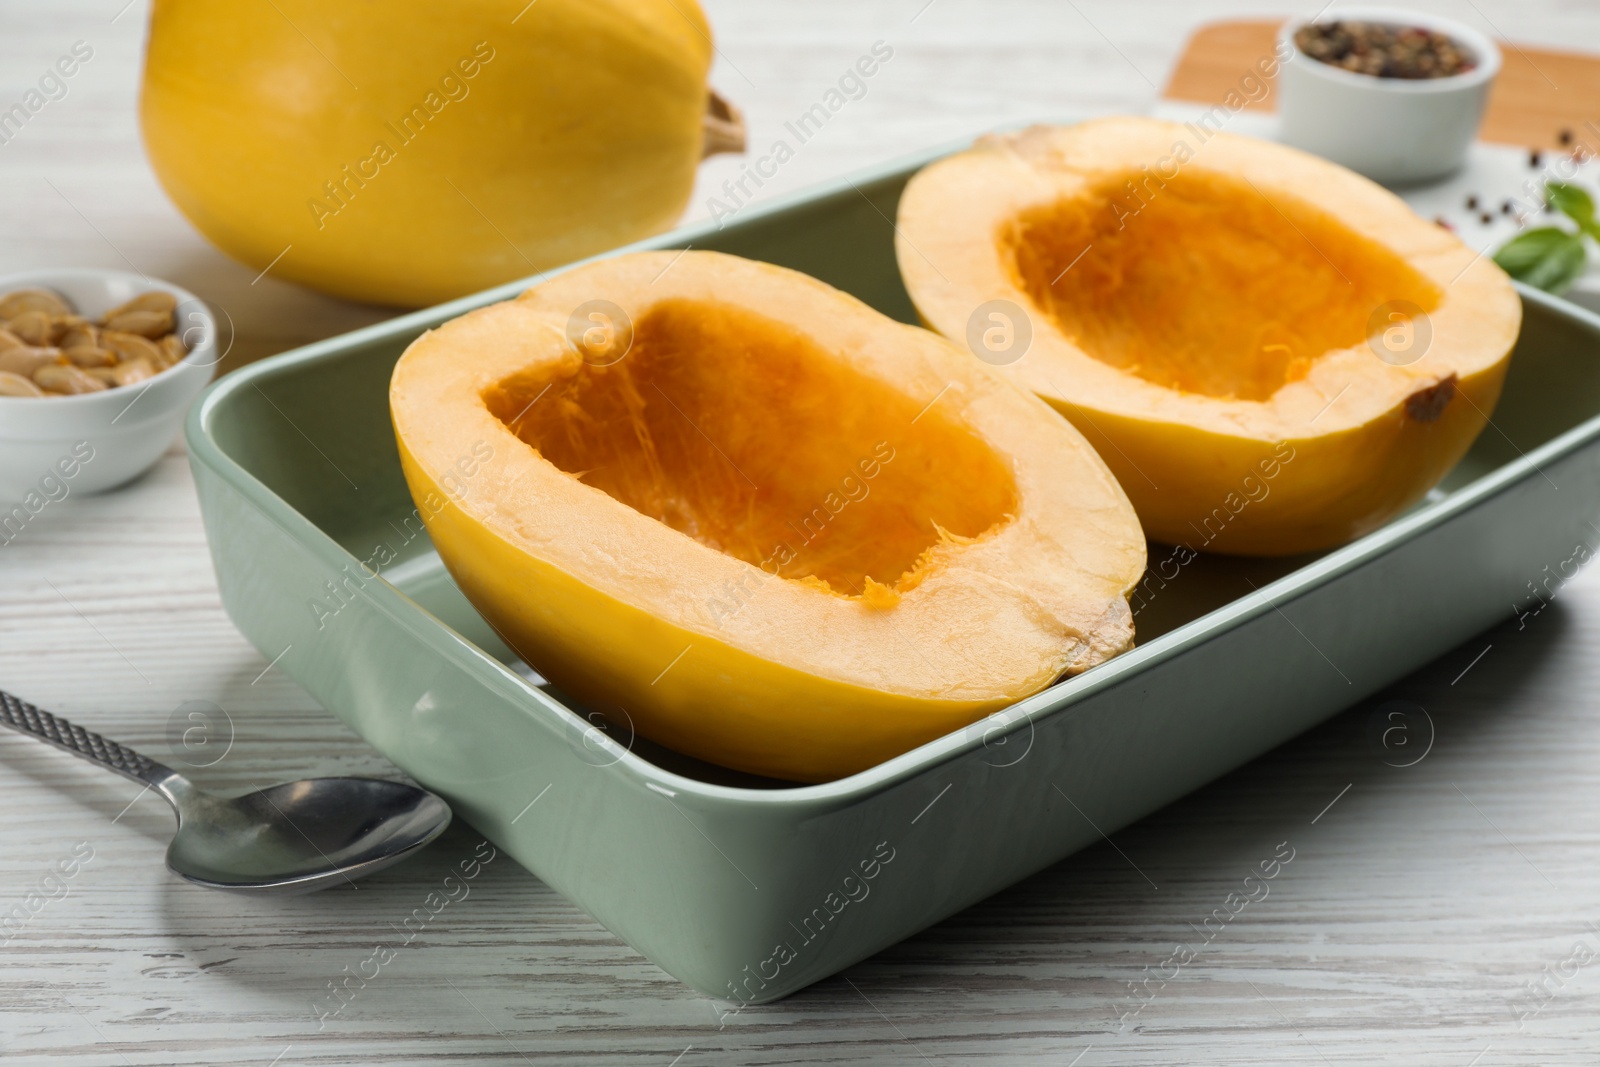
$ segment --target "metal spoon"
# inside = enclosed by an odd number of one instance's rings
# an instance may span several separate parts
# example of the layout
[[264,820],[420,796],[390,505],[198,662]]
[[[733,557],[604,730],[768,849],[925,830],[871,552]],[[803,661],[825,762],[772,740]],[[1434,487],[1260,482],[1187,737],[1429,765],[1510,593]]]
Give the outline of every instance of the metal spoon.
[[282,784],[228,799],[203,791],[179,773],[132,750],[0,691],[0,722],[158,791],[171,803],[178,817],[178,829],[165,857],[170,870],[201,886],[246,892],[307,893],[374,872],[414,854],[444,831],[452,817],[445,801],[423,789],[401,783],[358,777],[316,778]]

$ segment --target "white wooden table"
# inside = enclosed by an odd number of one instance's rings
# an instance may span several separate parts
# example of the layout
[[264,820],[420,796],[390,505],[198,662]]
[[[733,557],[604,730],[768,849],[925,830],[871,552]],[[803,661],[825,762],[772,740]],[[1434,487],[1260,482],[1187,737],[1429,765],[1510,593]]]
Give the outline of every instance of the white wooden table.
[[[345,890],[265,902],[180,885],[161,865],[171,815],[130,784],[23,738],[0,735],[0,921],[20,905],[28,919],[0,937],[0,1058],[28,1064],[579,1063],[688,1067],[780,1063],[1297,1064],[1589,1064],[1600,1058],[1600,842],[1600,574],[1582,573],[1540,616],[1487,633],[1374,700],[1090,850],[792,999],[718,1023],[718,1004],[678,984],[503,856],[336,1015],[318,1019],[333,982],[354,971],[479,839],[460,825],[422,858]],[[195,701],[225,709],[232,747],[197,778],[225,790],[310,774],[393,773],[389,765],[261,658],[233,629],[218,602],[186,460],[177,445],[154,472],[129,488],[96,498],[69,497],[0,551],[0,685],[161,757]],[[762,191],[767,196],[996,125],[1030,118],[1148,107],[1190,27],[1208,18],[1291,10],[1271,4],[896,0],[889,2],[715,0],[707,6],[720,39],[714,83],[746,108],[759,147],[877,39],[896,49],[884,72]],[[146,0],[55,0],[7,7],[0,43],[0,101],[11,101],[77,39],[96,50],[69,90],[0,150],[0,272],[49,265],[139,266],[225,306],[239,329],[234,358],[253,358],[376,320],[387,312],[317,297],[229,262],[204,243],[166,201],[141,155],[134,109]],[[1600,50],[1600,11],[1554,0],[1469,0],[1430,6],[1523,41]],[[1162,965],[1246,873],[1286,840],[1296,856],[1270,889],[1176,973]],[[1430,752],[1412,767],[1388,766],[1364,736],[1375,706],[1387,698],[1422,704],[1437,728]],[[690,214],[697,217],[739,160],[724,156],[706,165]]]

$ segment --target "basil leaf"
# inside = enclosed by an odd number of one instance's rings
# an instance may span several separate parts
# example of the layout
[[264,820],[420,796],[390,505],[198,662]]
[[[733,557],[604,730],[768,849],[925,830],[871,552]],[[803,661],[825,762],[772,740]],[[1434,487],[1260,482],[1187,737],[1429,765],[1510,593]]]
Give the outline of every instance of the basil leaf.
[[1502,246],[1494,255],[1494,261],[1513,278],[1549,292],[1560,292],[1572,284],[1586,270],[1586,252],[1582,236],[1554,227],[1542,227],[1524,232]]
[[1558,181],[1548,181],[1546,185],[1546,198],[1552,206],[1578,223],[1586,229],[1594,224],[1596,207],[1591,196],[1581,187]]
[[1541,227],[1525,231],[1508,241],[1494,255],[1495,262],[1509,274],[1521,280],[1525,280],[1524,275],[1562,246],[1574,240],[1577,236],[1559,227]]
[[1587,259],[1585,247],[1581,239],[1575,236],[1573,240],[1557,248],[1556,254],[1543,261],[1540,268],[1529,277],[1528,283],[1552,293],[1560,293],[1572,285],[1587,270]]

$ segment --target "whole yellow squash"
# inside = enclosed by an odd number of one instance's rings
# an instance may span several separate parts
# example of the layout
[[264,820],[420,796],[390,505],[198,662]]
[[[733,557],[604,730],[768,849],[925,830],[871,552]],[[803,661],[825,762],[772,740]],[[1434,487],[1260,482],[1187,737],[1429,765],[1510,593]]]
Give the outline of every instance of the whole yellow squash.
[[533,0],[319,4],[304,0],[241,4],[228,0],[154,0],[140,116],[148,155],[167,192],[197,228],[227,253],[256,269],[343,297],[406,307],[435,303],[578,259],[670,227],[684,210],[706,142],[711,31],[695,0]]

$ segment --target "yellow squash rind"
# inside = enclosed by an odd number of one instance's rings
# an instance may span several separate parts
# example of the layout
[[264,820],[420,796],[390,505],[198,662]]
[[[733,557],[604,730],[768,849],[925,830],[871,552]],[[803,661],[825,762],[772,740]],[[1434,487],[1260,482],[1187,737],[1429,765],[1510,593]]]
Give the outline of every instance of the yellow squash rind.
[[225,252],[257,270],[346,298],[407,307],[437,303],[574,261],[671,227],[687,203],[703,148],[711,36],[696,0],[540,0],[520,12],[501,3],[319,5],[302,0],[239,4],[227,0],[155,0],[140,107],[145,146],[161,183],[190,221]]

